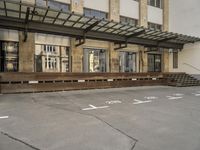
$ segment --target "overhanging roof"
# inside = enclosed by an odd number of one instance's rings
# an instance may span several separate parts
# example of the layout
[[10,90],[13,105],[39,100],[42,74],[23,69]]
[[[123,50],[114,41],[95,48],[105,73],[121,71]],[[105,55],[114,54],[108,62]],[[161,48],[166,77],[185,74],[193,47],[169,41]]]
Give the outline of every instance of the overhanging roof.
[[20,30],[27,30],[30,32],[34,32],[47,33],[59,35],[69,36],[79,38],[85,37],[91,39],[95,39],[107,41],[111,41],[117,43],[126,43],[143,45],[149,47],[173,48],[174,49],[182,49],[184,44],[188,43],[192,43],[200,41],[200,38],[185,35],[169,32],[165,32],[148,29],[143,27],[133,26],[129,24],[119,23],[103,19],[91,18],[86,16],[49,8],[50,7],[42,7],[28,4],[24,3],[20,3],[9,0],[0,0],[0,27],[4,28]]

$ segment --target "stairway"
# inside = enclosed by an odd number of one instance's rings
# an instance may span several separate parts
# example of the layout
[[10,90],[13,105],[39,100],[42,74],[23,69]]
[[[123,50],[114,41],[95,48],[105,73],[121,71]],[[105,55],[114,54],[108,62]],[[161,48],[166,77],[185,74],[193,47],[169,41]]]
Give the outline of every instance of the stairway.
[[184,73],[169,73],[165,75],[167,76],[166,77],[168,81],[168,85],[170,86],[183,87],[196,86],[200,86],[200,80],[197,79],[188,74]]

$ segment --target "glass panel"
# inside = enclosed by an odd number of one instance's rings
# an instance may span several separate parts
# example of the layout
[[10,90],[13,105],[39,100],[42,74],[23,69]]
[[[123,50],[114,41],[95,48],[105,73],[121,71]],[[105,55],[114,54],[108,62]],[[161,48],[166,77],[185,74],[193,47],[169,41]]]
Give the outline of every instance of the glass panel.
[[57,19],[55,22],[55,24],[59,24],[60,25],[64,23],[64,21]]
[[90,9],[84,8],[84,15],[90,17],[94,17],[100,19],[105,18],[105,20],[108,16],[107,13],[101,11]]
[[120,65],[120,72],[136,72],[136,54],[131,52],[120,52],[119,57],[120,63],[119,67]]
[[62,11],[67,12],[69,12],[69,5],[64,3],[57,2],[55,1],[49,0],[48,2],[48,6],[50,6],[50,8],[57,10],[61,10],[62,8]]
[[38,15],[44,16],[46,12],[46,9],[44,9],[36,8],[35,11],[36,11]]
[[103,28],[105,27],[101,28],[97,31],[104,31],[108,28]]
[[72,15],[69,20],[72,21],[77,21],[80,17],[81,16]]
[[84,72],[105,72],[106,70],[106,55],[105,50],[97,49],[84,49]]
[[33,18],[34,21],[40,21],[44,18],[39,16],[38,16],[34,15]]
[[159,54],[149,54],[148,57],[148,71],[151,72],[161,72],[161,55]]
[[43,0],[36,0],[36,5],[39,6],[45,6],[43,7],[47,6],[47,1]]
[[27,16],[23,13],[21,13],[21,18],[24,19],[25,19],[25,16]]
[[61,13],[58,18],[63,19],[67,19],[69,16],[69,14],[63,13]]
[[7,15],[10,17],[20,18],[19,17],[19,13],[16,13],[11,11],[7,11]]
[[160,72],[161,70],[161,55],[155,55],[155,72]]
[[148,71],[150,72],[154,72],[155,68],[154,55],[150,54],[148,56]]
[[0,8],[4,8],[4,4],[3,1],[0,1]]
[[79,21],[85,23],[90,19],[85,17],[84,17]]
[[79,28],[84,24],[77,23],[73,26]]
[[0,14],[1,16],[5,16],[5,11],[4,10],[0,10]]
[[2,45],[1,58],[2,58],[1,62],[2,64],[1,68],[2,66],[1,70],[7,72],[14,72],[18,71],[18,44],[14,42],[3,42]]
[[22,5],[21,7],[21,11],[24,12],[28,11],[27,10],[27,6]]
[[65,26],[71,26],[75,23],[73,22],[67,21],[65,24]]
[[44,22],[47,23],[53,23],[54,19],[46,17],[45,18]]
[[54,17],[56,17],[58,14],[58,12],[53,11],[49,10],[47,14],[47,16]]
[[6,8],[9,9],[19,11],[19,5],[18,4],[6,3]]

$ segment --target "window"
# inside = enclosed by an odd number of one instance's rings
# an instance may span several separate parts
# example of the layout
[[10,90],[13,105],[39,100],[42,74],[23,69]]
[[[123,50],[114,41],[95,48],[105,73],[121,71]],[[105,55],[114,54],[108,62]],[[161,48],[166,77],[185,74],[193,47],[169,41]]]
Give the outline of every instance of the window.
[[162,28],[162,25],[157,24],[153,23],[148,23],[148,27],[151,29],[156,30],[160,30],[161,32]]
[[178,52],[173,52],[173,68],[176,69],[178,68]]
[[119,55],[119,62],[120,60],[119,64],[119,68],[120,72],[136,72],[136,53],[130,52],[120,52]]
[[19,59],[18,52],[18,43],[14,42],[0,42],[0,72],[17,72],[18,70],[18,57]]
[[47,53],[56,53],[56,49],[55,46],[49,45],[44,45],[44,52]]
[[96,10],[85,8],[84,9],[84,15],[90,17],[95,17],[99,19],[103,19],[103,18],[107,19],[108,17],[108,13]]
[[84,60],[83,69],[84,67],[84,72],[106,72],[106,50],[102,49],[84,49],[84,57],[83,62]]
[[131,25],[135,25],[134,26],[138,25],[138,20],[137,20],[133,18],[126,17],[122,16],[120,16],[120,21],[123,23],[127,23]]
[[67,12],[71,11],[70,10],[70,8],[69,4],[67,4],[59,2],[52,0],[36,0],[36,5],[39,6],[45,6],[43,7],[47,6],[53,9],[59,10],[62,9],[62,11]]
[[148,0],[148,5],[160,8],[162,8],[162,0]]
[[69,65],[70,59],[69,61],[70,48],[65,46],[47,45],[36,45],[35,54],[35,71],[38,72],[69,72]]

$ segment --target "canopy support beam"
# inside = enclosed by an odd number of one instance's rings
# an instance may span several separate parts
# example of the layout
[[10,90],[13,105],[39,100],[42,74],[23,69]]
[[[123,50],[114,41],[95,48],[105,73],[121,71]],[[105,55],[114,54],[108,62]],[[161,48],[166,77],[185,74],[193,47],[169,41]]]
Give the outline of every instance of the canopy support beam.
[[27,35],[28,29],[29,17],[30,11],[30,7],[27,7],[26,15],[24,25],[24,40],[22,41],[26,42],[28,37],[28,33]]

